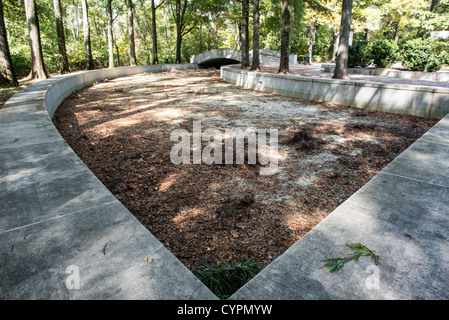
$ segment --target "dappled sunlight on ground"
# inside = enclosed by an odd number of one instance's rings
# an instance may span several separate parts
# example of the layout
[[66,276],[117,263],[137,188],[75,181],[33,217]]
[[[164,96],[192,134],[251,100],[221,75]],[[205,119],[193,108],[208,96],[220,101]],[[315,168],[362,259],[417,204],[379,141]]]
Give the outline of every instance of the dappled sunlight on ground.
[[[257,258],[261,266],[265,266],[281,254],[376,174],[432,126],[436,120],[358,109],[326,103],[320,103],[239,88],[220,80],[218,69],[177,71],[128,77],[102,82],[72,94],[55,113],[54,122],[60,132],[79,156],[115,196],[168,248],[189,268],[226,261],[236,261],[243,255]],[[245,163],[213,164],[173,164],[169,153],[176,142],[170,140],[170,134],[177,129],[183,129],[192,135],[194,122],[200,122],[202,132],[208,129],[217,129],[223,138],[234,135],[233,130],[266,130],[269,142],[269,133],[278,132],[278,152],[274,154],[265,149],[259,151],[268,155],[277,165],[272,175],[261,175],[261,169],[266,169],[268,164],[248,162],[248,153]],[[200,153],[210,141],[202,141]],[[191,146],[191,157],[196,146]]]

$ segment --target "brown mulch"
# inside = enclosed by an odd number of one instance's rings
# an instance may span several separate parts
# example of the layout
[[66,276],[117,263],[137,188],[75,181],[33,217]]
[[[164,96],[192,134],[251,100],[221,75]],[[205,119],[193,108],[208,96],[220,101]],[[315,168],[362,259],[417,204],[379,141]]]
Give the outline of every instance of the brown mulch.
[[[84,162],[115,196],[179,259],[189,268],[226,261],[236,261],[243,255],[257,258],[261,267],[266,266],[311,229],[431,127],[437,120],[377,112],[324,103],[319,103],[243,89],[224,83],[216,70],[190,70],[102,82],[74,93],[63,102],[54,116],[54,123],[64,138]],[[170,140],[170,132],[177,128],[192,130],[192,120],[202,116],[204,129],[224,123],[220,129],[243,123],[261,128],[277,128],[279,132],[279,150],[283,157],[279,164],[280,173],[261,177],[258,164],[207,165],[183,164],[175,165],[170,160],[170,149],[176,143]],[[311,105],[316,115],[304,113],[304,117],[292,116],[285,112],[308,111]],[[265,115],[264,105],[277,110]],[[234,97],[239,103],[231,104]]]

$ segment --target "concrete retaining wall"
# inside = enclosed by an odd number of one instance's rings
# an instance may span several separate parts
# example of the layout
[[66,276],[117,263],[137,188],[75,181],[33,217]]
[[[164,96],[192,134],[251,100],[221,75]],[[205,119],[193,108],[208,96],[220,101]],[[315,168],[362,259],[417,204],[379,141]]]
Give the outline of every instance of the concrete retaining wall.
[[[408,71],[390,70],[386,70],[363,68],[348,68],[348,73],[353,74],[370,75],[388,77],[411,79],[431,81],[449,81],[449,72],[422,72]],[[325,72],[332,73],[334,72],[335,66],[334,64],[322,64],[322,68],[323,68]]]
[[311,100],[331,102],[361,108],[378,110],[388,112],[413,115],[440,119],[449,113],[449,89],[444,88],[424,87],[391,84],[373,83],[364,81],[340,80],[304,77],[244,71],[231,66],[221,67],[221,77],[226,81],[244,87],[268,92],[272,92]]
[[[150,72],[197,68],[197,65],[181,64],[115,68],[81,72],[52,78],[29,86],[12,97],[0,111],[0,245],[0,299],[211,299],[218,298],[205,286],[126,209],[104,186],[84,164],[62,138],[52,123],[51,118],[60,102],[73,91],[102,80]],[[152,259],[150,263],[144,261],[145,257]]]

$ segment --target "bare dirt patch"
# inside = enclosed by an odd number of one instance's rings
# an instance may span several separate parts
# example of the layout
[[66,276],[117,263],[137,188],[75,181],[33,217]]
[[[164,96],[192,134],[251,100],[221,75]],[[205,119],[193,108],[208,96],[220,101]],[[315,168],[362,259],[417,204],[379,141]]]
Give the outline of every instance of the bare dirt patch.
[[[54,123],[65,139],[84,162],[117,198],[179,259],[190,269],[206,264],[216,265],[224,261],[236,261],[243,255],[257,258],[261,267],[265,266],[298,240],[431,127],[437,120],[390,114],[323,103],[319,103],[243,89],[226,83],[219,78],[219,70],[202,70],[176,71],[157,74],[145,74],[102,82],[74,93],[64,101],[55,114]],[[183,128],[191,132],[193,120],[201,120],[202,129],[251,128],[279,129],[279,173],[267,176],[259,175],[258,165],[197,165],[173,164],[170,160],[170,151],[175,142],[170,141],[170,134],[174,129]]]

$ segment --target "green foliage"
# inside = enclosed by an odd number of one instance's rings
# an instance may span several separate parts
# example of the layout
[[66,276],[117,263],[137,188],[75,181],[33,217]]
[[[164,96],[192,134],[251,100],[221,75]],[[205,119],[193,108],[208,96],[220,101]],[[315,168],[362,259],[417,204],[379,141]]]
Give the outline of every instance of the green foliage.
[[192,272],[215,294],[222,300],[226,299],[257,274],[260,271],[255,258],[250,259],[243,256],[241,260],[233,263],[227,262],[223,262],[215,267],[208,266],[208,265],[193,269]]
[[360,243],[354,244],[347,244],[347,248],[348,247],[354,250],[354,252],[346,257],[342,258],[332,258],[321,260],[326,263],[319,269],[328,268],[327,272],[336,272],[342,269],[348,262],[352,261],[356,261],[362,256],[366,256],[370,257],[374,264],[379,265],[379,258],[373,251],[369,249],[365,246]]
[[[432,30],[447,30],[449,26],[449,0],[434,1],[434,8],[431,13],[426,7],[419,8],[417,0],[404,4],[399,0],[373,2],[364,0],[355,4],[352,25],[354,32],[354,43],[349,52],[349,67],[364,66],[372,62],[381,67],[387,66],[396,59],[396,43],[383,40],[387,37],[393,38],[393,31],[398,25],[399,39],[412,39],[425,34],[429,35]],[[189,61],[190,56],[214,48],[238,48],[238,27],[241,22],[241,2],[234,0],[229,1],[219,0],[190,0],[183,32],[182,53],[182,61]],[[316,40],[313,51],[313,61],[329,61],[332,57],[334,42],[334,30],[338,29],[340,21],[339,1],[304,0],[291,2],[291,54],[297,54],[300,62],[308,49],[308,26],[312,18],[316,22]],[[5,21],[13,64],[18,75],[28,75],[31,63],[27,24],[23,0],[3,0]],[[85,69],[84,41],[81,2],[77,0],[61,0],[63,9],[63,17],[68,58],[72,72]],[[45,64],[50,73],[59,72],[59,65],[56,27],[52,0],[37,0],[40,30]],[[89,0],[89,11],[92,51],[95,68],[108,67],[108,53],[106,31],[106,0]],[[158,39],[159,62],[163,63],[168,53],[171,63],[175,62],[176,44],[176,20],[172,10],[174,1],[167,1],[156,0],[156,4],[161,4],[156,13],[156,31]],[[134,29],[137,59],[139,64],[149,64],[152,59],[152,49],[151,2],[144,0],[134,0]],[[281,6],[279,0],[265,0],[260,3],[260,49],[280,50],[281,42]],[[129,65],[129,41],[127,33],[127,18],[125,1],[112,1],[114,21],[114,38],[119,51],[120,65]],[[431,48],[433,55],[421,59],[428,61],[423,68],[428,71],[435,71],[448,62],[449,56],[446,42],[434,41]],[[411,69],[423,69],[418,46],[414,46],[406,53]],[[250,43],[252,40],[252,12],[250,12]],[[367,44],[363,42],[368,31],[372,41]],[[118,64],[118,56],[114,44],[114,57]]]
[[16,75],[19,76],[26,76],[30,72],[31,60],[30,48],[28,44],[19,44],[14,46],[10,46],[10,51],[12,62],[14,66]]
[[399,49],[396,42],[383,39],[374,41],[368,42],[364,50],[364,57],[362,60],[362,64],[366,66],[372,63],[381,68],[389,67],[398,57],[398,53]]
[[401,55],[403,60],[403,64],[413,71],[427,71],[432,72],[437,71],[445,64],[449,64],[449,42],[444,40],[422,39],[413,39],[407,41],[401,45]]
[[352,46],[349,47],[348,54],[348,67],[352,68],[357,67],[364,67],[365,57],[365,52],[367,44],[367,42],[363,41],[357,41],[359,42],[354,42]]

